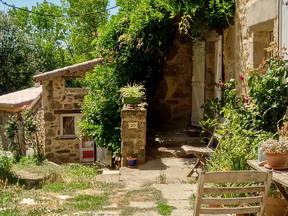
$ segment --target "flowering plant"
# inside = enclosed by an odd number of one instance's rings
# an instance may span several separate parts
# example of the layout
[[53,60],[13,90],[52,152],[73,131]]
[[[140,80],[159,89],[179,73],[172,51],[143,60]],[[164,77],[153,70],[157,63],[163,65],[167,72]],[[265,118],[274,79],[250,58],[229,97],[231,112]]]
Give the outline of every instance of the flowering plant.
[[261,148],[263,152],[274,153],[284,153],[288,152],[288,138],[286,137],[280,137],[279,140],[273,139],[271,138],[262,142],[261,144]]

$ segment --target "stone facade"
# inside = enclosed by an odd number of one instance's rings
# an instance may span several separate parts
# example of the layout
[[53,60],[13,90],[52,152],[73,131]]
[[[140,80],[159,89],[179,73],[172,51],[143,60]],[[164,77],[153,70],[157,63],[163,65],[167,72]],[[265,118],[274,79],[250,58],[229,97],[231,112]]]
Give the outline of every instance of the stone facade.
[[158,85],[155,94],[155,96],[149,106],[151,106],[152,117],[151,124],[152,126],[157,128],[162,127],[170,127],[168,126],[185,128],[190,124],[191,114],[192,93],[191,88],[193,62],[192,43],[191,39],[182,38],[180,35],[176,35],[170,46],[168,54],[166,58],[166,66],[165,66],[162,79]]
[[122,157],[121,166],[127,166],[127,157],[134,156],[132,157],[137,157],[137,163],[141,164],[145,162],[146,152],[146,132],[147,122],[146,124],[147,112],[144,107],[129,109],[124,106],[121,112],[121,149]]
[[234,78],[239,81],[239,77],[240,73],[246,73],[247,69],[254,67],[258,67],[261,62],[268,57],[268,53],[264,49],[268,47],[270,42],[274,41],[278,42],[278,29],[277,6],[278,1],[256,0],[236,0],[236,12],[234,21],[234,25],[232,25],[228,28],[224,30],[223,36],[224,40],[223,45],[223,59],[225,76],[225,80],[229,80],[230,78]]
[[65,88],[65,77],[58,77],[51,80],[42,81],[43,91],[42,99],[45,129],[45,137],[44,141],[45,145],[45,151],[46,157],[50,160],[57,162],[79,162],[80,152],[79,153],[80,145],[80,139],[76,136],[70,137],[66,137],[61,134],[61,127],[62,115],[68,115],[75,116],[80,115],[80,107],[83,101],[84,96],[87,91],[86,89],[76,88]]

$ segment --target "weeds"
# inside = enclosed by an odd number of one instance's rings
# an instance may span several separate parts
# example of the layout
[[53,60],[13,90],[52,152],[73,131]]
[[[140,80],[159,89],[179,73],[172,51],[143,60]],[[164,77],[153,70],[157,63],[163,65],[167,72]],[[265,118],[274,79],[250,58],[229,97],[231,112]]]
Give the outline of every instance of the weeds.
[[96,210],[100,209],[105,205],[107,204],[108,200],[108,195],[104,193],[104,194],[96,196],[88,195],[84,195],[84,194],[76,196],[75,198],[71,199],[71,201],[69,204],[71,207],[77,210],[83,211],[84,210]]
[[90,185],[86,183],[61,183],[58,182],[49,184],[43,186],[43,190],[45,191],[61,193],[62,192],[72,192],[78,190],[83,190],[91,188],[91,185]]
[[162,203],[161,203],[157,205],[157,209],[159,214],[166,216],[171,215],[172,211],[176,208],[175,207]]
[[166,184],[167,182],[167,178],[165,173],[163,172],[162,171],[159,175],[158,180],[159,184]]

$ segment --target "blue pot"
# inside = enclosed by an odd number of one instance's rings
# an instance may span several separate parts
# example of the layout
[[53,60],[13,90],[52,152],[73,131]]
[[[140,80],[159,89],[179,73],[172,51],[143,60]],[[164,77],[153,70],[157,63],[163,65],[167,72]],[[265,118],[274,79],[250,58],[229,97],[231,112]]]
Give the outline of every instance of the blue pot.
[[137,158],[127,158],[127,161],[128,167],[132,167],[132,168],[137,166]]

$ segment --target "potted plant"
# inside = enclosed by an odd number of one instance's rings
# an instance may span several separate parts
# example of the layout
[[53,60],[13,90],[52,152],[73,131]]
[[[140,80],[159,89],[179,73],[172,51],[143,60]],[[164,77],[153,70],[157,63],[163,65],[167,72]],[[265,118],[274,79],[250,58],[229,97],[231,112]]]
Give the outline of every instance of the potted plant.
[[288,168],[288,138],[286,137],[281,136],[280,135],[279,140],[271,138],[261,143],[261,148],[264,154],[267,161],[267,165],[269,168],[276,169],[284,169]]
[[136,168],[137,166],[137,158],[135,154],[133,154],[127,157],[127,164],[129,168]]
[[143,85],[135,84],[132,85],[128,84],[120,89],[120,92],[122,100],[123,103],[128,105],[128,107],[134,107],[141,103],[145,95],[145,89]]

